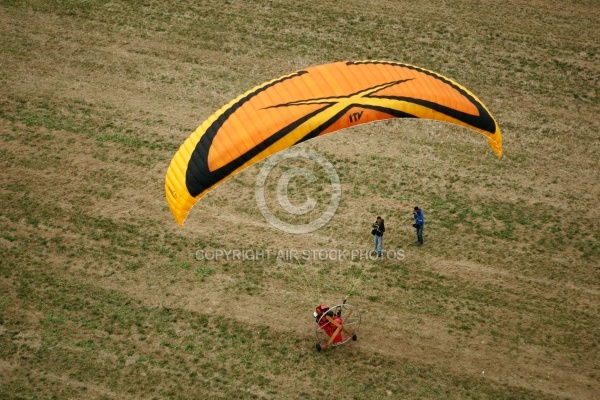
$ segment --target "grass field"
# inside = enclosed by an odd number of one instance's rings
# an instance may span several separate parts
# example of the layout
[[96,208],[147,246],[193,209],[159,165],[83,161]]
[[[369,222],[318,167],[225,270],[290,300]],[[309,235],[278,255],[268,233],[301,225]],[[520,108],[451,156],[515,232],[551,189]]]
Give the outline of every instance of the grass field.
[[[0,12],[0,399],[461,399],[597,399],[600,392],[600,76],[600,5],[597,0],[367,1],[114,1],[2,0]],[[172,157],[186,137],[206,118],[237,95],[265,81],[307,66],[342,60],[371,58],[409,63],[440,72],[469,88],[488,106],[504,132],[504,157],[497,160],[482,136],[449,124],[418,120],[396,120],[364,125],[301,145],[327,157],[341,178],[342,199],[336,216],[317,232],[300,236],[276,231],[262,216],[255,201],[255,183],[262,163],[247,169],[207,195],[195,206],[183,228],[177,226],[164,199],[164,175]],[[198,260],[197,251],[249,249],[276,254],[279,250],[370,249],[369,225],[379,213],[386,221],[385,248],[403,251],[403,260],[296,260],[273,256],[256,260]],[[312,312],[316,302],[336,303],[356,283],[349,301],[361,310],[362,324],[357,343],[316,353]],[[412,206],[423,206],[427,221],[424,247],[413,246]],[[296,200],[323,193],[300,179],[292,187]]]

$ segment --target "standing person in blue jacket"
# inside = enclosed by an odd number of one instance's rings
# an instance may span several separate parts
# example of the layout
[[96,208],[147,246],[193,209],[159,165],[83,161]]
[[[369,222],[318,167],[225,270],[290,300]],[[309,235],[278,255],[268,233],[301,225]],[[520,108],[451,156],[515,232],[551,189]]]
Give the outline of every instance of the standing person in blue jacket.
[[381,258],[383,255],[383,236],[385,229],[384,221],[381,216],[377,216],[376,221],[373,223],[371,232],[374,237],[374,248],[373,253],[378,254]]
[[417,236],[417,241],[419,246],[423,245],[423,235],[424,219],[424,215],[422,209],[421,209],[417,206],[415,206],[413,212],[413,216],[415,220],[413,227],[415,227]]

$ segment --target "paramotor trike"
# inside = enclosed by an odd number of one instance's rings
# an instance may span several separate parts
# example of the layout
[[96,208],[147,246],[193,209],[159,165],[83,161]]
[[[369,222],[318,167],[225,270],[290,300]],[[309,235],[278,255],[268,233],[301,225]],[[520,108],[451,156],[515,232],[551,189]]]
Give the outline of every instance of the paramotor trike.
[[351,340],[357,341],[357,332],[360,325],[360,314],[357,308],[347,303],[345,303],[331,307],[324,305],[317,306],[314,314],[316,323],[316,332],[317,342],[316,347],[317,351],[330,347],[340,346]]

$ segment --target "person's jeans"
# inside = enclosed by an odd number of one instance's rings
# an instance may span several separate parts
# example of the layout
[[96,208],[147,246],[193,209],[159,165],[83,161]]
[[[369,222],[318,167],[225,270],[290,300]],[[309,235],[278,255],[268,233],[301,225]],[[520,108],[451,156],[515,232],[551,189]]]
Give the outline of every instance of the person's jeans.
[[383,255],[383,237],[381,236],[374,235],[374,250],[372,250],[380,255]]
[[417,239],[419,244],[423,244],[423,226],[417,226],[416,229]]

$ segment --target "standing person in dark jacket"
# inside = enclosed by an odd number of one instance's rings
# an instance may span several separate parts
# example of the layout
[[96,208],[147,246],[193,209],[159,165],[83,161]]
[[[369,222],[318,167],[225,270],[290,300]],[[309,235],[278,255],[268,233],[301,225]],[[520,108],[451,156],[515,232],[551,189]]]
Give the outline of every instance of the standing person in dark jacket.
[[417,241],[419,246],[423,245],[423,235],[424,219],[424,215],[422,209],[421,209],[417,206],[415,206],[413,212],[413,216],[415,220],[413,227],[415,227],[417,236]]
[[372,233],[374,237],[374,248],[373,252],[377,254],[381,257],[383,256],[383,236],[385,229],[384,220],[378,215],[374,224],[373,222],[372,229]]

